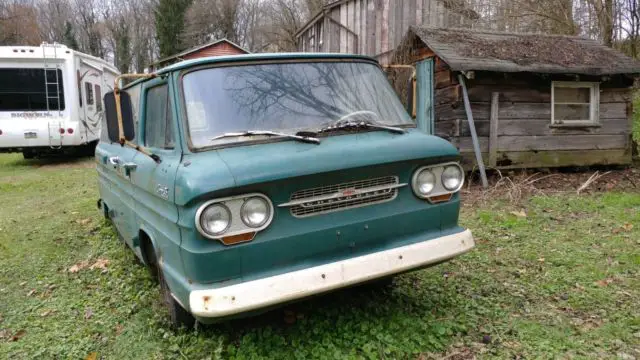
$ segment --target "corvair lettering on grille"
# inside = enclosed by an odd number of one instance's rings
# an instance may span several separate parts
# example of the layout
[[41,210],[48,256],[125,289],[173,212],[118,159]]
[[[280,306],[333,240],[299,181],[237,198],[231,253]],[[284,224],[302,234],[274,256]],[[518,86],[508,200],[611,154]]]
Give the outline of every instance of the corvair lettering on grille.
[[339,211],[381,203],[393,200],[397,195],[397,189],[406,186],[406,183],[399,183],[398,178],[394,176],[389,177],[366,180],[299,191],[295,193],[291,196],[291,201],[279,205],[279,207],[290,207],[292,215],[296,217],[305,217]]

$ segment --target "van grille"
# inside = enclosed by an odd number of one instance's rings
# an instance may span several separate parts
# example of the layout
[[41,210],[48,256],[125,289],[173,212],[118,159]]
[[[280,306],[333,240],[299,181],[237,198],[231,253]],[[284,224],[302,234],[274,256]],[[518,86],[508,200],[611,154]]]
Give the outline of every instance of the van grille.
[[282,207],[290,207],[291,214],[296,217],[305,217],[323,214],[376,204],[387,202],[393,200],[397,195],[398,188],[408,185],[406,184],[400,184],[397,176],[388,176],[379,178],[363,180],[315,188],[302,190],[293,193],[288,203],[279,205]]

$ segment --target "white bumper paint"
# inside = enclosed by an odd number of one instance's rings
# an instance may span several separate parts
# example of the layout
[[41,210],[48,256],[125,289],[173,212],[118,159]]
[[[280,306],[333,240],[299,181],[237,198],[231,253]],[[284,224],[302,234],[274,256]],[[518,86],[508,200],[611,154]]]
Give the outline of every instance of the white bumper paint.
[[470,251],[475,245],[470,229],[462,232],[410,245],[374,253],[337,262],[225,287],[213,289],[195,290],[190,293],[189,303],[191,312],[196,316],[213,318],[237,314],[301,298],[409,270],[440,262]]

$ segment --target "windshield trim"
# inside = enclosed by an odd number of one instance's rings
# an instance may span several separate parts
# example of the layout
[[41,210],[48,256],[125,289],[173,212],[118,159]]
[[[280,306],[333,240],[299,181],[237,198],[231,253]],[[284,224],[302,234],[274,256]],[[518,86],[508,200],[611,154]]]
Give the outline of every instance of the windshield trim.
[[[343,58],[339,57],[333,58],[310,58],[252,60],[240,61],[234,61],[204,64],[188,68],[180,71],[177,79],[181,124],[184,128],[186,144],[189,150],[194,153],[232,147],[288,141],[294,141],[285,137],[272,137],[263,139],[249,140],[242,140],[235,142],[209,145],[197,147],[192,144],[189,128],[188,117],[186,111],[186,101],[183,80],[184,76],[192,72],[207,69],[229,67],[235,67],[255,65],[276,64],[307,63],[365,63],[373,65],[377,67],[383,72],[383,69],[377,61],[373,59],[363,58]],[[403,128],[416,128],[416,123],[411,124],[397,124],[392,126]],[[318,136],[323,137],[346,135],[339,132],[335,134],[329,134]],[[381,131],[377,129],[364,129],[360,132]]]

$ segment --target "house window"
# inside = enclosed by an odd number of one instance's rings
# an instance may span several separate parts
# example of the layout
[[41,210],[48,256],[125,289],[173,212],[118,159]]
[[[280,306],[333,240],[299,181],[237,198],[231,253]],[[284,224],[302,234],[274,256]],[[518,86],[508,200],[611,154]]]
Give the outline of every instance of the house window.
[[569,126],[574,125],[578,126],[583,125],[594,125],[599,123],[599,83],[587,82],[552,82],[552,110],[551,112],[553,125],[565,125]]

